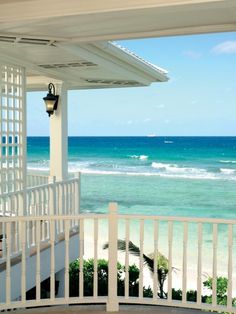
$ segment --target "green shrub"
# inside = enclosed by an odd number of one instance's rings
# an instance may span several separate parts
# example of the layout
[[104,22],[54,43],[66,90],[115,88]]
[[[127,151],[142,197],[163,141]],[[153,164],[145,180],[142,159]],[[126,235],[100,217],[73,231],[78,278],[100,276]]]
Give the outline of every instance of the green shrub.
[[[108,295],[108,261],[100,258],[97,262],[98,284],[98,296],[104,296]],[[83,268],[84,290],[84,296],[92,296],[93,294],[94,265],[94,259],[83,260]],[[70,264],[69,273],[69,286],[70,296],[74,297],[79,295],[79,284],[80,264],[80,260],[76,260]],[[138,296],[139,286],[138,282],[139,276],[139,270],[136,265],[130,265],[129,268],[129,296]],[[125,268],[119,263],[117,263],[117,292],[119,296],[124,296],[124,285],[125,287],[124,276]],[[145,294],[150,294],[150,292],[147,288]]]
[[[217,277],[217,287],[216,291],[217,303],[219,305],[227,305],[227,295],[228,283],[228,279],[224,277]],[[209,277],[206,281],[203,282],[204,287],[205,287],[212,291],[213,287],[213,278]],[[206,303],[212,304],[212,295],[206,297]],[[232,303],[233,306],[236,306],[236,298],[233,298]]]

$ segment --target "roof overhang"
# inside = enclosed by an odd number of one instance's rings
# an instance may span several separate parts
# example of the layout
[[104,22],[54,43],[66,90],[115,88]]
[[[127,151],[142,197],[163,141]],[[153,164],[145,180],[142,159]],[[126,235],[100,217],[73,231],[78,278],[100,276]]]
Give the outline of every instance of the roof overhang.
[[177,35],[236,30],[236,0],[121,0],[117,1],[91,0],[0,0],[0,56],[12,63],[20,64],[26,67],[27,73],[27,84],[28,90],[40,90],[45,89],[49,79],[54,82],[65,81],[70,89],[80,89],[118,87],[146,86],[154,82],[162,82],[168,79],[165,71],[149,63],[126,50],[108,41],[109,40],[160,36]]
[[8,37],[5,42],[0,37],[0,57],[12,64],[22,65],[26,68],[27,80],[27,87],[28,91],[37,91],[46,89],[49,81],[56,83],[61,81],[66,82],[68,89],[89,89],[98,88],[149,86],[153,82],[164,82],[168,80],[166,71],[144,60],[127,50],[111,42],[104,42],[89,44],[80,44],[56,41],[48,41],[45,39],[20,38]]
[[232,31],[236,30],[236,0],[128,0],[111,1],[101,0],[35,0],[0,0],[0,30],[3,35],[18,35],[22,37],[32,36],[52,40],[76,42],[85,42],[104,41],[121,39],[179,35],[213,32]]

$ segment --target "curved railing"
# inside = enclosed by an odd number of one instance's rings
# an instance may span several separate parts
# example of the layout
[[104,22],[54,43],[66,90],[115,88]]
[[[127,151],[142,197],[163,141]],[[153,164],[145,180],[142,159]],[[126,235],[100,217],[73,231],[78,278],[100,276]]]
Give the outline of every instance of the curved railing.
[[[5,231],[5,258],[0,265],[0,310],[24,307],[63,304],[106,303],[109,311],[119,310],[119,303],[161,305],[213,311],[236,313],[235,301],[236,291],[236,271],[235,266],[236,248],[235,244],[236,234],[236,220],[183,217],[128,215],[118,214],[116,203],[111,203],[107,214],[51,215],[20,217],[5,217],[1,220],[0,224]],[[15,239],[13,228],[20,230],[18,236],[19,248],[18,262],[13,260],[15,249],[14,243]],[[47,295],[43,297],[41,284],[46,278],[49,282]],[[14,295],[13,281],[17,273],[19,277],[18,288],[18,296]],[[55,283],[62,268],[63,272],[59,285],[61,293],[57,291]],[[225,285],[223,293],[219,290],[219,279],[224,281]],[[35,294],[29,298],[28,291],[35,286]],[[134,281],[131,265],[135,265],[136,273]],[[29,226],[35,226],[33,233],[34,237],[33,242]],[[160,280],[160,274],[165,275],[162,286]],[[210,290],[203,284],[208,280],[210,284]],[[63,226],[62,232],[56,231],[59,225]],[[31,269],[30,264],[31,259],[36,267]],[[42,225],[47,225],[47,234]],[[33,279],[29,285],[29,278]],[[18,272],[14,272],[17,266]],[[70,265],[73,260],[77,261]]]

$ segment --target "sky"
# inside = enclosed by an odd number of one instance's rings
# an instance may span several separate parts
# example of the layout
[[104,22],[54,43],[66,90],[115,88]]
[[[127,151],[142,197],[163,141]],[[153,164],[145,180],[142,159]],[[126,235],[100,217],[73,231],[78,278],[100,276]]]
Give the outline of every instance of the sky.
[[[144,136],[150,134],[154,134],[158,136],[236,136],[236,32],[226,33],[146,39],[120,41],[118,43],[139,55],[143,58],[167,70],[170,80],[166,83],[157,83],[147,87],[77,91],[70,91],[68,97],[69,110],[68,117],[69,126],[68,131],[69,136]],[[28,136],[49,136],[49,120],[46,114],[42,98],[45,96],[45,92],[27,93],[27,117],[28,123],[27,130]]]

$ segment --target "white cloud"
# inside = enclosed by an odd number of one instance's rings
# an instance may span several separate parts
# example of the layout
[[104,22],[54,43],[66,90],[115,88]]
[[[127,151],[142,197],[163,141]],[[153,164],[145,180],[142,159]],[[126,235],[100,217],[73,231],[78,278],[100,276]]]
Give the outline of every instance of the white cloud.
[[133,124],[133,122],[134,121],[130,120],[128,121],[127,122],[128,126],[129,125]]
[[167,124],[169,124],[171,121],[168,119],[167,118],[164,122]]
[[152,120],[149,118],[147,118],[142,121],[145,123],[150,122]]
[[188,51],[183,51],[183,55],[192,59],[199,59],[202,55],[202,53],[196,51],[190,50],[186,50]]
[[216,54],[236,54],[236,41],[227,41],[223,42],[219,44],[212,48],[212,52]]

